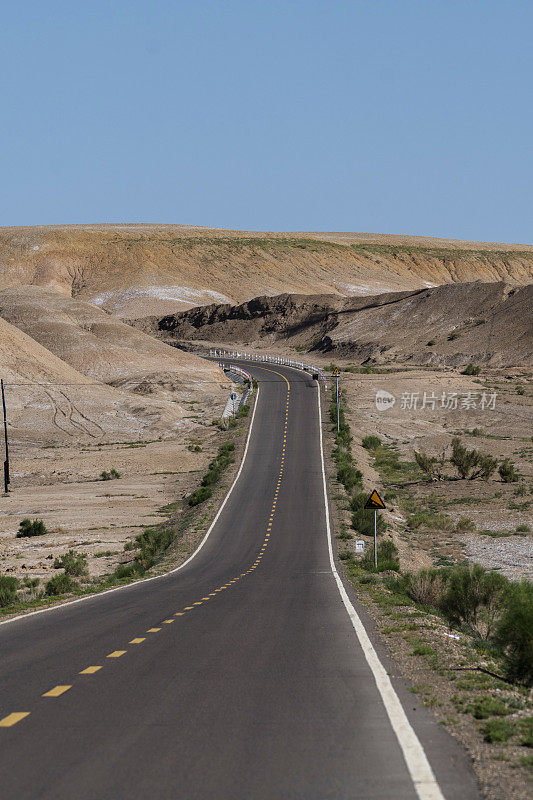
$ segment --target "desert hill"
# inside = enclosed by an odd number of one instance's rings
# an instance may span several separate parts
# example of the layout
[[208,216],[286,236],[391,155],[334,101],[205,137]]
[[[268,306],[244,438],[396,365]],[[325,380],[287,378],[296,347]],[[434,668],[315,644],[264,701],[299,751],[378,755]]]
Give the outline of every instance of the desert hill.
[[281,293],[359,295],[408,290],[449,283],[481,281],[526,284],[533,280],[533,245],[508,245],[402,236],[344,233],[274,233],[248,232],[173,225],[82,225],[0,228],[0,289],[31,283],[98,306],[123,318],[136,318],[152,314],[165,315],[181,309],[213,303],[239,304],[259,295],[277,295]]
[[519,288],[503,282],[493,283],[475,282],[445,285],[418,290],[348,298],[331,295],[282,295],[275,297],[259,297],[239,306],[215,305],[200,307],[164,317],[139,320],[136,324],[168,341],[177,343],[194,340],[216,343],[266,344],[281,341],[293,347],[342,355],[360,362],[409,361],[417,364],[460,365],[470,362],[503,366],[531,364],[533,360],[533,284]]
[[197,399],[196,394],[203,394],[208,402],[216,402],[227,392],[228,382],[221,370],[215,365],[171,347],[124,324],[100,309],[52,290],[34,286],[21,286],[2,290],[0,294],[0,317],[21,330],[79,373],[100,382],[119,386],[145,394],[158,394],[169,400],[178,401]]
[[6,383],[6,393],[10,439],[17,449],[24,443],[28,445],[61,445],[85,441],[141,438],[148,433],[151,437],[171,434],[183,426],[183,412],[177,405],[151,398],[142,398],[97,382],[92,381],[61,360],[22,331],[0,318],[0,375]]

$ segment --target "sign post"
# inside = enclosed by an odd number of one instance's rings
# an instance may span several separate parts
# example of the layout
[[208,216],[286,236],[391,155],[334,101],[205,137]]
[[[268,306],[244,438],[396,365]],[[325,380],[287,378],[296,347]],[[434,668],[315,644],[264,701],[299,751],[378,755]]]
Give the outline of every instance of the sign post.
[[377,510],[386,508],[382,499],[377,491],[374,489],[363,507],[374,511],[374,565],[377,569]]
[[9,485],[10,481],[9,470],[9,453],[8,442],[7,421],[7,417],[5,397],[5,387],[3,379],[0,382],[3,412],[4,429],[5,447],[4,474],[4,488],[6,495],[9,491]]

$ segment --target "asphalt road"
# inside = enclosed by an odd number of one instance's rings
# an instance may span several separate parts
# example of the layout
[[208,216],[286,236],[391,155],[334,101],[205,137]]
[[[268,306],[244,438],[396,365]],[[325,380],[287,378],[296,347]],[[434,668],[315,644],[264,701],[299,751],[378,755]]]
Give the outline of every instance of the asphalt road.
[[308,376],[290,369],[249,367],[261,385],[243,470],[214,528],[198,554],[180,570],[165,577],[0,625],[0,797],[60,800],[118,800],[136,798],[179,800],[301,799],[306,800],[385,798],[478,798],[471,771],[463,752],[398,680],[386,677],[394,668],[379,650],[374,655],[349,608],[364,616],[349,588],[344,600],[333,568],[328,545],[316,383]]

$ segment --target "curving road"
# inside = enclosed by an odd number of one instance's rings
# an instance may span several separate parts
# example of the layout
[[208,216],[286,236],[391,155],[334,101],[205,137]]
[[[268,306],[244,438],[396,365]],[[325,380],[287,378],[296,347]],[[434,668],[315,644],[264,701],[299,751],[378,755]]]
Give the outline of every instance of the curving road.
[[309,376],[290,369],[247,366],[261,384],[245,459],[234,488],[200,551],[179,570],[166,576],[0,625],[0,794],[2,800],[44,798],[51,800],[117,800],[137,798],[164,800],[339,800],[377,798],[434,800],[479,797],[464,753],[396,679],[388,680],[393,667],[370,643],[360,620],[371,630],[350,589],[345,589],[336,573],[328,539],[317,386]]

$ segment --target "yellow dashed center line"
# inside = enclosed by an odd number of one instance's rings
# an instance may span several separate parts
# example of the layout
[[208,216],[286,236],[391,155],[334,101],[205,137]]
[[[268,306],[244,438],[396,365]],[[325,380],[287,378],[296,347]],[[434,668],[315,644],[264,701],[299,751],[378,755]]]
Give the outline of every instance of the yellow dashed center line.
[[61,695],[70,689],[73,685],[58,685],[42,695],[44,697],[57,697]]
[[10,727],[14,725],[22,719],[28,716],[31,712],[13,712],[0,720],[0,727]]
[[[218,588],[190,606],[184,607],[183,611],[173,613],[175,617],[183,616],[188,611],[192,610],[220,592],[229,587],[248,574],[254,571],[260,563],[263,555],[269,543],[271,528],[276,509],[276,505],[283,475],[287,436],[289,403],[290,397],[290,385],[288,380],[282,375],[287,384],[287,392],[286,413],[284,419],[282,449],[279,475],[274,494],[274,498],[271,512],[264,541],[256,560],[249,569],[242,573],[236,578]],[[31,714],[30,712],[14,712],[0,719],[0,727],[10,727]],[[45,697],[59,697],[70,689],[73,685],[58,685],[41,695]],[[79,675],[91,675],[101,670],[103,666],[90,666],[80,671]],[[105,656],[109,658],[118,658],[125,654],[127,650],[116,650]],[[136,637],[130,641],[130,644],[139,644],[146,641],[146,637]],[[148,633],[155,633],[161,631],[161,627],[154,627],[147,630]],[[165,619],[161,624],[172,624],[175,619]]]

